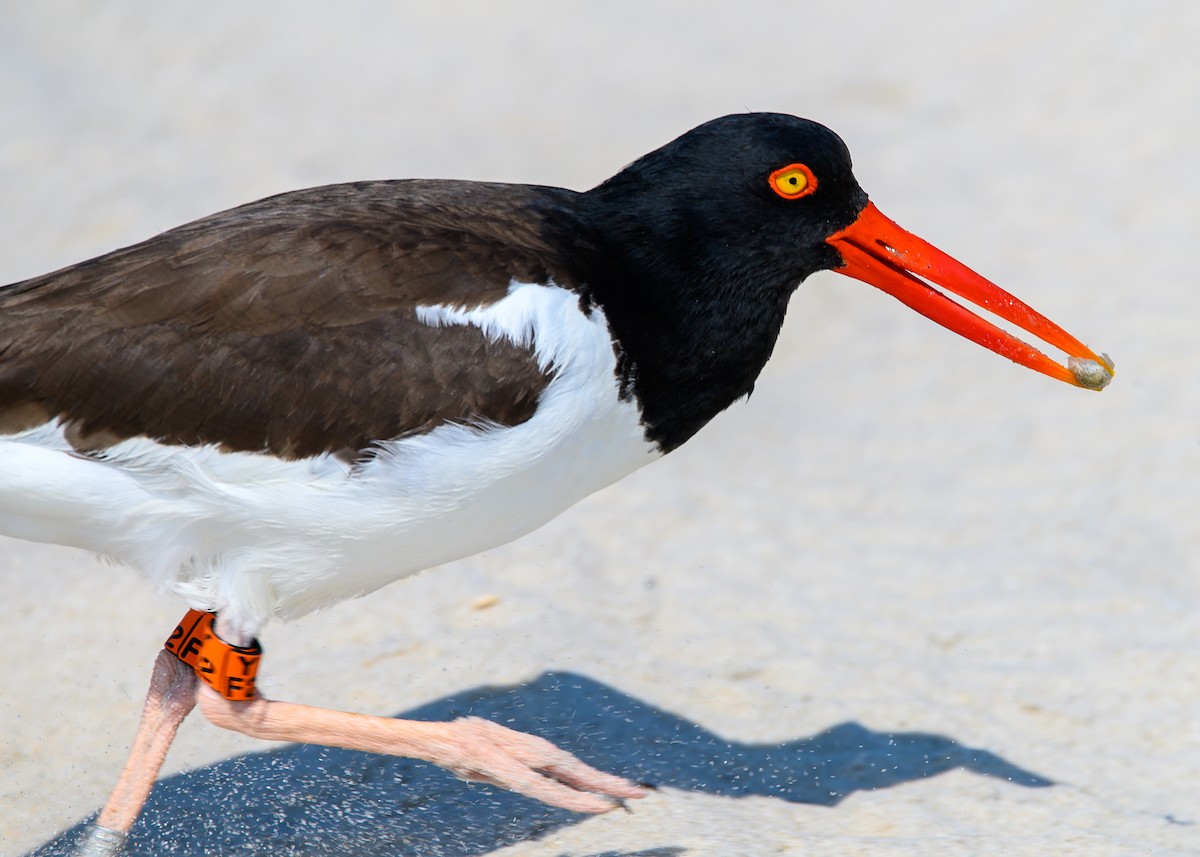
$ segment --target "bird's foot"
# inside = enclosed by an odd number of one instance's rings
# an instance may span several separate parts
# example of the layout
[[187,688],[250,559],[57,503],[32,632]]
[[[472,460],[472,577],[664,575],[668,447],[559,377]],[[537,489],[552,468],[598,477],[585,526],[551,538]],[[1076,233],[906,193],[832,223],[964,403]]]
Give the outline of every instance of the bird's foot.
[[450,733],[442,757],[429,759],[465,780],[486,782],[561,808],[584,813],[603,813],[624,805],[624,800],[642,798],[649,793],[648,787],[593,768],[543,738],[519,732],[478,717],[464,717],[444,725]]

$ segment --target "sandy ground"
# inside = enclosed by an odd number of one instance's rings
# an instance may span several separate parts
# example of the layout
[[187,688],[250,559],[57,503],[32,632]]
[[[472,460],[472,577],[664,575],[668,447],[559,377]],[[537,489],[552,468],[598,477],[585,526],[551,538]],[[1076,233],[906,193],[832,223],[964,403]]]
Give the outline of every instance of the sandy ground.
[[[1083,2],[779,4],[741,1],[720,12],[696,3],[321,4],[290,1],[247,4],[5,4],[0,23],[0,281],[14,281],[151,235],[194,217],[287,188],[360,178],[438,176],[589,186],[703,119],[747,109],[785,110],[827,122],[851,144],[860,180],[886,213],[992,277],[1118,361],[1118,379],[1101,396],[1055,384],[957,339],[864,285],[825,273],[797,292],[781,346],[754,394],[677,453],[585,503],[523,541],[265,633],[269,695],[366,712],[446,717],[470,709],[541,732],[601,765],[662,786],[630,814],[571,817],[404,760],[264,746],[189,720],[132,843],[134,854],[502,855],[506,857],[696,857],[700,855],[1179,855],[1200,853],[1200,387],[1194,377],[1200,177],[1197,167],[1200,5]],[[182,609],[129,572],[64,549],[7,541],[0,544],[0,854],[62,853],[71,827],[99,807],[124,758],[152,657]]]

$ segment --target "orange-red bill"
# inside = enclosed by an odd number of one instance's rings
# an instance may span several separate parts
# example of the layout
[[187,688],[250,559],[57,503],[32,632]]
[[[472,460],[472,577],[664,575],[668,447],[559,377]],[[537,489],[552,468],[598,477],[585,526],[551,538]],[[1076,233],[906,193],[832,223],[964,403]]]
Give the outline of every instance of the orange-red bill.
[[[956,260],[894,223],[869,202],[855,222],[826,240],[841,254],[845,264],[834,270],[880,288],[919,313],[954,332],[1020,364],[1067,383],[1091,389],[1102,389],[1113,378],[1113,362],[1105,355],[1097,355],[1049,319]],[[930,284],[937,285],[1013,324],[1068,355],[1068,365],[1061,364],[942,294]]]

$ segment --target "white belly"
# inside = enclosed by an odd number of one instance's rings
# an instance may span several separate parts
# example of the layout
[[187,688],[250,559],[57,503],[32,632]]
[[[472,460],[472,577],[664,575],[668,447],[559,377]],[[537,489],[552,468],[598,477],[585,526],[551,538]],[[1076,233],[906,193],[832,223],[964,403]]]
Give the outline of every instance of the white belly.
[[534,529],[579,500],[658,457],[658,449],[644,439],[635,402],[618,400],[612,340],[602,313],[580,314],[577,295],[557,287],[515,284],[502,302],[471,311],[434,307],[421,309],[422,320],[435,325],[474,324],[492,336],[532,345],[540,363],[556,369],[532,419],[513,427],[445,425],[426,434],[383,443],[375,459],[353,468],[329,456],[288,462],[252,453],[223,453],[213,446],[187,448],[134,438],[110,448],[102,460],[75,455],[55,424],[0,438],[0,533],[81,547],[137,568],[180,594],[192,608],[218,610],[250,634],[270,616],[290,617],[373,590],[416,571],[499,545]]

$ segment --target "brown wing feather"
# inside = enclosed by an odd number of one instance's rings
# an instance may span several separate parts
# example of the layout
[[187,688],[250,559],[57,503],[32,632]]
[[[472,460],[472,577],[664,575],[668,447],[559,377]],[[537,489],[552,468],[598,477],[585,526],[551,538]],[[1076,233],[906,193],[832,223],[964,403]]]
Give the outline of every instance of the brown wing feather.
[[104,446],[119,438],[144,435],[169,443],[219,443],[230,449],[265,451],[288,457],[359,450],[376,440],[423,432],[445,422],[487,420],[513,425],[529,418],[548,379],[529,351],[504,340],[491,342],[475,327],[430,328],[415,317],[418,304],[485,305],[503,297],[511,280],[570,284],[560,252],[545,238],[548,211],[568,216],[572,192],[522,186],[408,180],[337,185],[277,196],[188,224],[135,246],[0,290],[0,430],[12,431],[57,416],[71,424],[70,434],[81,448]]

